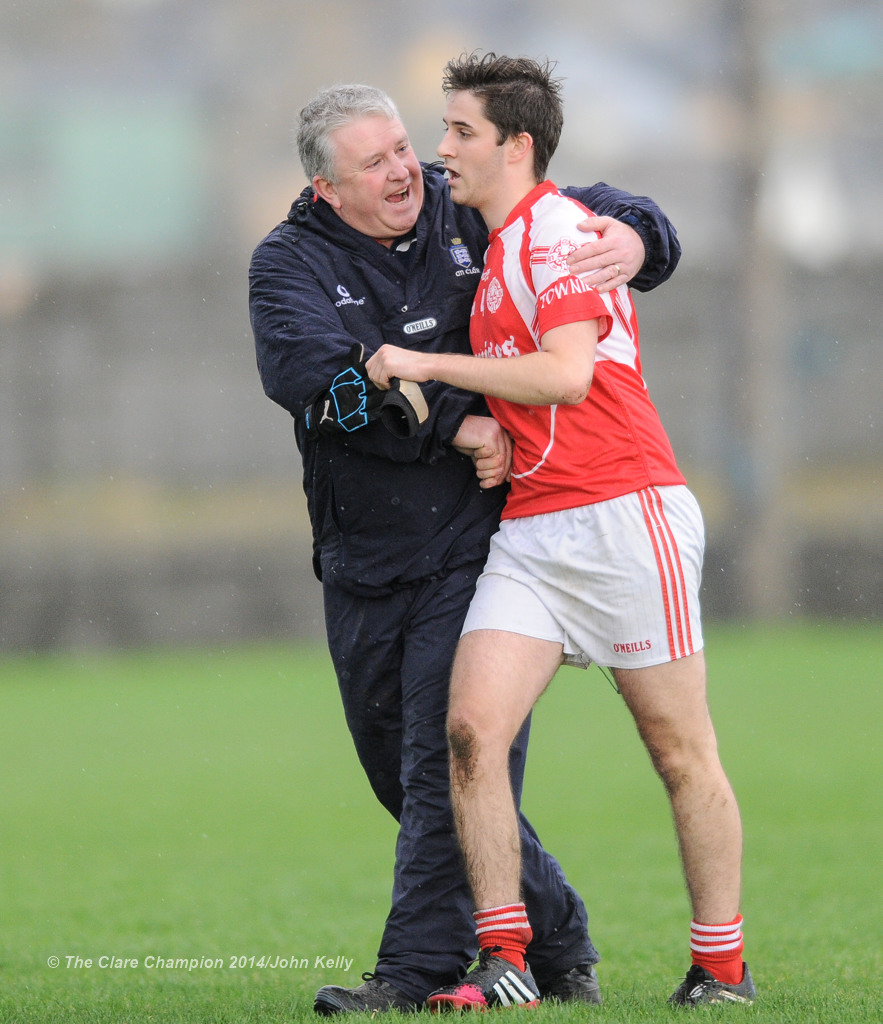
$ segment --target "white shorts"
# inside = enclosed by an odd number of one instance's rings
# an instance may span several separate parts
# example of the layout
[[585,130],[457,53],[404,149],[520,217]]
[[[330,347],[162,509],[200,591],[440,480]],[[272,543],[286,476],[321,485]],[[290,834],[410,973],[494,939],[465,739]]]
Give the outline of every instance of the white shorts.
[[565,664],[587,667],[592,663],[615,668],[640,668],[670,662],[702,649],[699,594],[704,545],[704,527],[698,503],[685,485],[648,489],[599,503],[535,516],[504,520],[492,540],[489,554],[461,633],[482,629],[500,630],[562,643]]

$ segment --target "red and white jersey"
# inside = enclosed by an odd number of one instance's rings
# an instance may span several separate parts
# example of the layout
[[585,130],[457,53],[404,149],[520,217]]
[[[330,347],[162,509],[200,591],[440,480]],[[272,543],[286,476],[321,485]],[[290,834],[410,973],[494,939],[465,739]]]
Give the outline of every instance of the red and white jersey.
[[517,518],[595,503],[649,487],[684,483],[669,442],[641,375],[637,317],[627,286],[603,295],[569,272],[565,257],[593,237],[575,228],[589,213],[580,203],[561,195],[551,181],[539,185],[514,208],[503,227],[491,233],[484,269],[472,310],[469,339],[475,356],[510,358],[541,350],[541,335],[557,326],[586,319],[599,319],[599,339],[592,382],[587,399],[579,405],[532,406],[489,397],[487,406],[515,441],[511,491],[502,518]]

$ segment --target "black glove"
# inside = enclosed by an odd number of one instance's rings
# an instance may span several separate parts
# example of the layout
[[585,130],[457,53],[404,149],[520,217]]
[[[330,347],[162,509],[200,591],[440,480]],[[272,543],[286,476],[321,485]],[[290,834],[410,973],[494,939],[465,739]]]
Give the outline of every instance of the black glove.
[[350,365],[333,379],[331,387],[321,392],[307,404],[305,411],[305,423],[308,435],[348,433],[358,429],[379,417],[389,431],[399,438],[413,437],[428,415],[428,408],[418,384],[392,380],[388,391],[380,390],[369,378],[366,371],[364,345],[356,343],[350,351]]
[[378,417],[384,394],[368,377],[365,368],[364,345],[354,344],[350,352],[350,365],[333,379],[330,388],[321,392],[307,404],[305,411],[305,423],[308,435],[346,433],[360,428]]

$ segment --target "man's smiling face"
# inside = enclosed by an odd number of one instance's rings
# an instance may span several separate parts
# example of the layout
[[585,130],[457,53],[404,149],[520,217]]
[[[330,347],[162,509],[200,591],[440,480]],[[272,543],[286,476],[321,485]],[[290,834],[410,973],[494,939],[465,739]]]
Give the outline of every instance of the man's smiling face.
[[330,138],[336,154],[335,164],[337,181],[333,183],[318,178],[312,183],[319,194],[330,203],[344,221],[357,230],[388,246],[396,238],[408,233],[417,221],[424,197],[422,171],[401,121],[371,114],[333,132]]

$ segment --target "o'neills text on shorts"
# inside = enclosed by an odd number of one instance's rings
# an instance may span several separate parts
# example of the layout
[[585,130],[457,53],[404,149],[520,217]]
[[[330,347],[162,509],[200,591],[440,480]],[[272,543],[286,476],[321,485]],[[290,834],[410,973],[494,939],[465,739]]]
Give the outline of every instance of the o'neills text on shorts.
[[613,648],[614,652],[620,654],[634,654],[652,650],[652,644],[650,640],[644,640],[642,641],[623,643],[614,643]]

